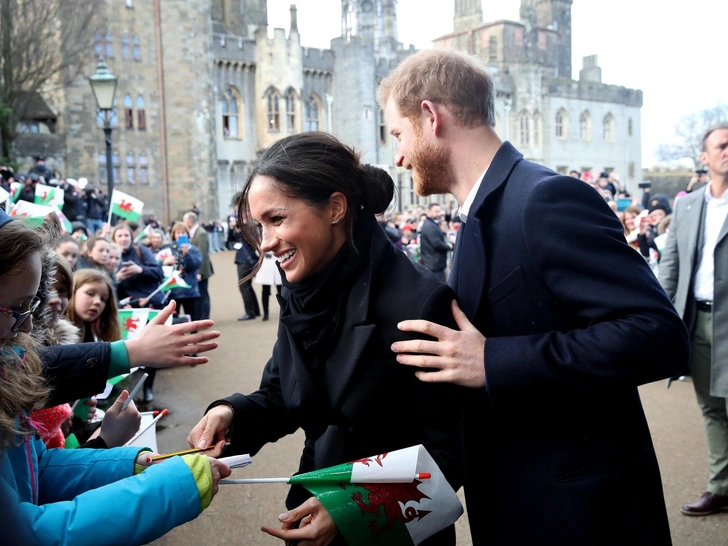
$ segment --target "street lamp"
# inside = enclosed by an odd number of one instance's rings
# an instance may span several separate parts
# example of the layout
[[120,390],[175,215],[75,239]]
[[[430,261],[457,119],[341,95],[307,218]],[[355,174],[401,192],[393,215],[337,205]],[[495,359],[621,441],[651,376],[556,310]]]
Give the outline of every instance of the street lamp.
[[96,71],[93,75],[88,78],[99,109],[103,114],[103,118],[104,124],[103,128],[105,135],[108,188],[108,199],[111,200],[114,186],[113,166],[112,157],[112,132],[111,121],[114,104],[114,97],[118,80],[108,69],[103,57],[100,56]]

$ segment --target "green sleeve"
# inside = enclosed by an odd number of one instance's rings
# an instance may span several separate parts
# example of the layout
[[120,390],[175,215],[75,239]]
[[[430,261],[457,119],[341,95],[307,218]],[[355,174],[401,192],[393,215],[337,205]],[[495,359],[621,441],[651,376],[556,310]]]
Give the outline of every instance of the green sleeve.
[[122,340],[110,343],[111,352],[110,357],[110,363],[109,367],[108,378],[112,378],[124,374],[128,374],[130,370],[128,354],[124,341]]
[[211,466],[207,456],[196,454],[181,457],[191,470],[197,486],[200,497],[201,505],[201,512],[205,510],[210,504],[212,499],[212,490],[213,484]]

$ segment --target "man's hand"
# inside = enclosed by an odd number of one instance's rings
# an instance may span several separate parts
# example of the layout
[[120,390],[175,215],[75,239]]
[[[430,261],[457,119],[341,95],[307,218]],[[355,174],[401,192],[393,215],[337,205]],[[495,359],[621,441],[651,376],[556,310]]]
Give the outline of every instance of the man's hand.
[[226,404],[221,404],[210,409],[192,430],[188,436],[187,441],[191,448],[206,448],[214,443],[216,448],[206,453],[210,456],[217,457],[221,454],[226,442],[226,435],[233,422],[233,412],[230,406]]
[[402,364],[436,371],[416,371],[416,377],[425,382],[448,382],[467,387],[480,388],[485,386],[484,348],[486,338],[469,321],[454,300],[452,306],[453,315],[460,330],[455,330],[424,320],[410,320],[399,323],[398,328],[403,331],[415,332],[436,338],[438,341],[416,340],[402,341],[392,344],[392,351],[397,353],[397,361]]
[[[331,543],[336,536],[338,531],[332,517],[318,499],[312,497],[298,507],[278,516],[282,524],[282,529],[263,526],[261,530],[288,543],[295,541],[300,546],[325,546]],[[292,526],[297,520],[301,520],[299,528],[295,530]]]
[[139,336],[125,341],[131,367],[143,366],[159,368],[205,364],[210,360],[206,357],[192,357],[187,355],[203,353],[218,348],[218,343],[210,341],[220,336],[220,331],[204,331],[214,326],[214,321],[210,320],[193,321],[175,325],[167,326],[163,323],[173,314],[177,303],[173,300],[156,316],[146,325]]

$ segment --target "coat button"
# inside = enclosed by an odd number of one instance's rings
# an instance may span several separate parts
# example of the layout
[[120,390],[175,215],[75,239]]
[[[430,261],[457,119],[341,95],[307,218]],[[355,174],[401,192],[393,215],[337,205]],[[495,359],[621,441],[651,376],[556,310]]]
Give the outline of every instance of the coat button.
[[98,362],[96,358],[89,358],[86,362],[86,366],[89,368],[91,368],[95,367]]

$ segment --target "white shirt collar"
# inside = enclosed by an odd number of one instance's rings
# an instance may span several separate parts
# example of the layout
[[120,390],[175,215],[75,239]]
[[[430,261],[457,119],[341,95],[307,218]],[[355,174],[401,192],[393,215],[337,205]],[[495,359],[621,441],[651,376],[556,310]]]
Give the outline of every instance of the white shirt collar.
[[458,214],[462,222],[466,222],[469,211],[474,201],[476,195],[487,171],[487,166],[483,174],[479,178],[471,190],[463,203],[460,207]]
[[728,191],[727,189],[721,197],[713,197],[711,191],[711,184],[707,184],[705,188],[705,199],[706,203],[708,203],[713,199],[721,200],[724,201],[728,201]]

